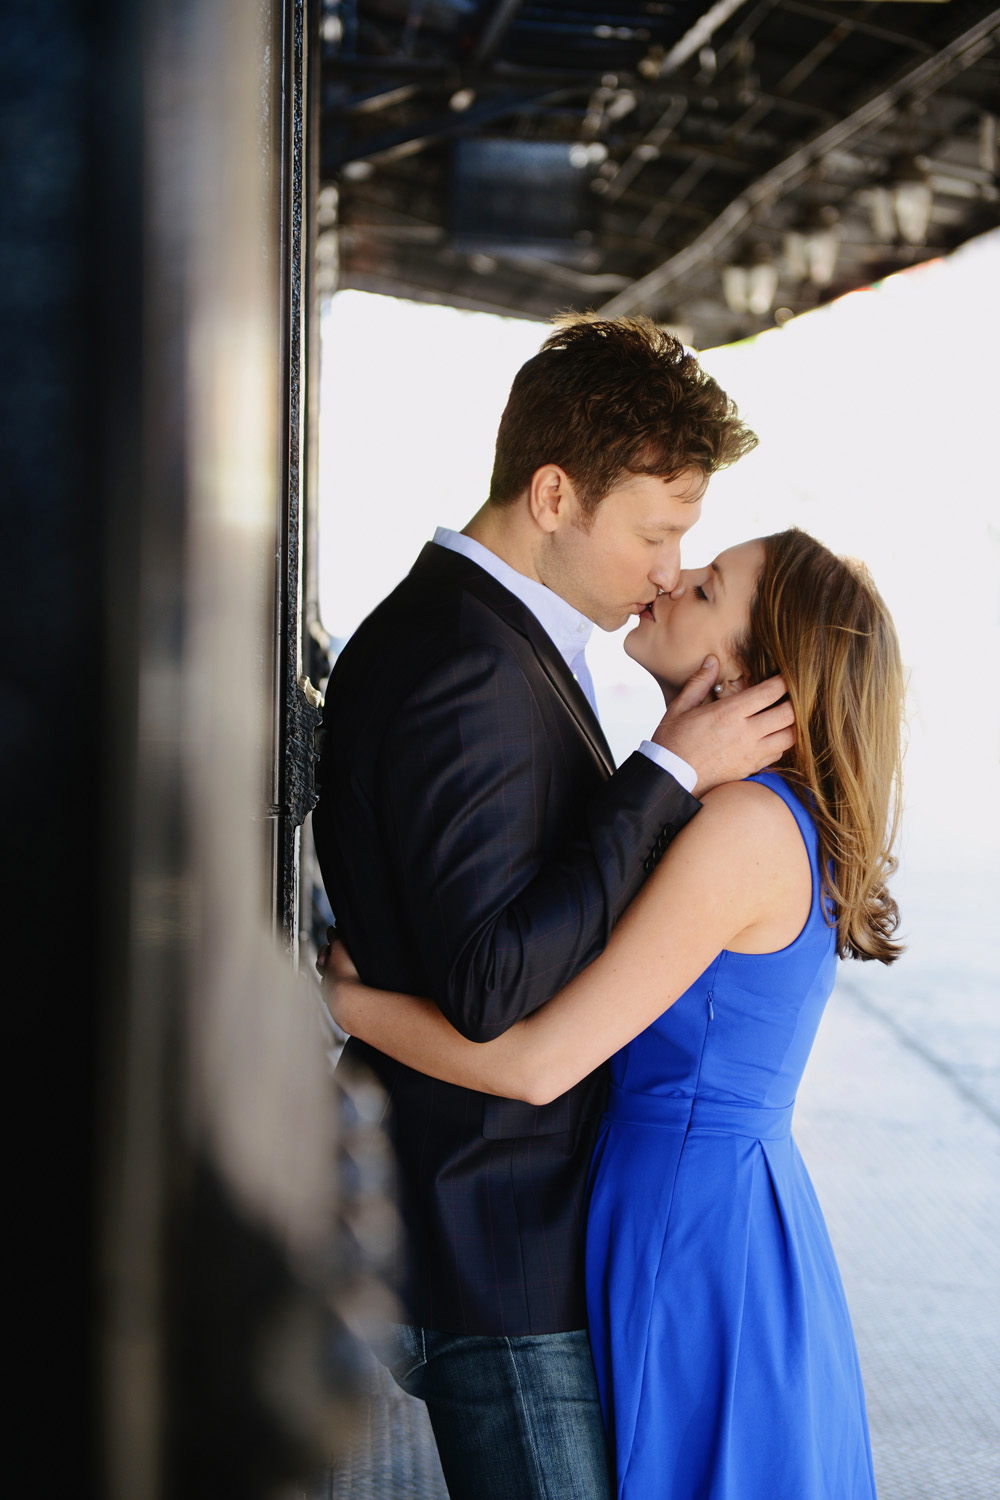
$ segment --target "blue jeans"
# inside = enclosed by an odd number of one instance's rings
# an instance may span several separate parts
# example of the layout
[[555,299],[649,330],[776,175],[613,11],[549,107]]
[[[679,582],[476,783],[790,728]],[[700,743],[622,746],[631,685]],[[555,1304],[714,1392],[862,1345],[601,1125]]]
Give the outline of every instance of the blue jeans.
[[512,1337],[455,1335],[407,1325],[396,1325],[386,1346],[376,1350],[401,1387],[427,1405],[451,1500],[611,1500],[612,1486],[605,1436],[588,1338],[585,1331]]

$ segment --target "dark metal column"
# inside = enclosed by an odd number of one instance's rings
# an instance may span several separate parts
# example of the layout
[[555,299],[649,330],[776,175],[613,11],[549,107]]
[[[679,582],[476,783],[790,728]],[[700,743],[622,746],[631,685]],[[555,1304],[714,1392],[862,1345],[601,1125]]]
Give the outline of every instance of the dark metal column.
[[[0,301],[9,344],[0,365],[0,435],[3,439],[5,664],[0,699],[6,802],[4,1026],[7,1052],[9,1244],[17,1257],[6,1326],[16,1383],[4,1477],[18,1493],[66,1487],[84,1500],[277,1500],[340,1443],[350,1403],[349,1345],[331,1315],[332,1295],[353,1285],[333,1250],[337,1172],[334,1109],[310,994],[274,945],[273,788],[292,801],[292,777],[274,761],[297,736],[286,690],[300,663],[305,175],[302,89],[306,7],[272,0],[21,0],[0,32],[0,115],[7,154],[0,194]],[[275,552],[282,557],[275,610]]]
[[315,412],[318,360],[318,325],[314,280],[318,131],[316,6],[304,0],[284,0],[282,33],[281,208],[281,335],[285,428],[282,455],[285,500],[277,555],[276,684],[277,724],[274,859],[276,917],[287,951],[297,959],[302,907],[302,823],[316,801],[314,780],[315,738],[320,722],[319,697],[309,678],[309,623],[315,616],[315,594],[309,599],[315,516]]

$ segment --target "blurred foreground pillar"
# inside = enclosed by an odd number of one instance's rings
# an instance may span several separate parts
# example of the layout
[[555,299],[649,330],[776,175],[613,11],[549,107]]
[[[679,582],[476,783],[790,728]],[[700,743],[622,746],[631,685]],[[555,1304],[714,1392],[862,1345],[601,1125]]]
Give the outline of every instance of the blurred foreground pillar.
[[[295,839],[308,800],[309,720],[296,703],[309,411],[309,7],[305,0],[24,0],[8,9],[0,42],[0,113],[5,149],[0,197],[0,296],[9,343],[0,371],[4,490],[5,671],[0,701],[10,852],[5,862],[6,990],[11,1219],[19,1267],[10,1282],[16,1400],[6,1478],[18,1488],[124,1500],[247,1500],[291,1494],[339,1441],[350,1412],[352,1343],[343,1326],[361,1295],[364,1266],[337,1257],[336,1112],[307,979],[295,975]],[[361,1087],[351,1106],[363,1131],[376,1113]],[[374,1147],[365,1192],[380,1186]]]

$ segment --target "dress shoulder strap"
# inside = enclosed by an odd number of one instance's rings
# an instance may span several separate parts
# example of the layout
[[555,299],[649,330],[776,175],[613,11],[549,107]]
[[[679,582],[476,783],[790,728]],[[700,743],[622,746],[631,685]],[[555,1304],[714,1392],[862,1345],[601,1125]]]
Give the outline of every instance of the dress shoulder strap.
[[822,938],[823,945],[828,946],[834,942],[836,910],[824,886],[820,865],[820,850],[818,832],[811,810],[801,794],[777,771],[765,770],[745,779],[762,784],[776,794],[789,808],[795,818],[809,858],[813,889],[813,894],[809,917],[799,936],[790,948],[798,947],[809,941],[809,934]]
[[810,859],[814,880],[819,876],[819,847],[817,830],[811,812],[798,794],[780,773],[770,770],[764,770],[745,779],[766,786],[783,800],[789,808],[796,820]]

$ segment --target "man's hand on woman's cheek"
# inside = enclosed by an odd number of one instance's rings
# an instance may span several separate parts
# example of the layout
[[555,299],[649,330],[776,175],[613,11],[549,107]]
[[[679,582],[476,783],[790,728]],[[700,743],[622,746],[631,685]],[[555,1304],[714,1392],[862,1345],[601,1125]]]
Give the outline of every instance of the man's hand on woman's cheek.
[[651,738],[686,761],[697,772],[696,797],[723,783],[741,780],[778,761],[795,742],[794,716],[790,703],[783,701],[788,688],[780,676],[719,699],[709,696],[718,671],[718,661],[711,655],[675,698]]

